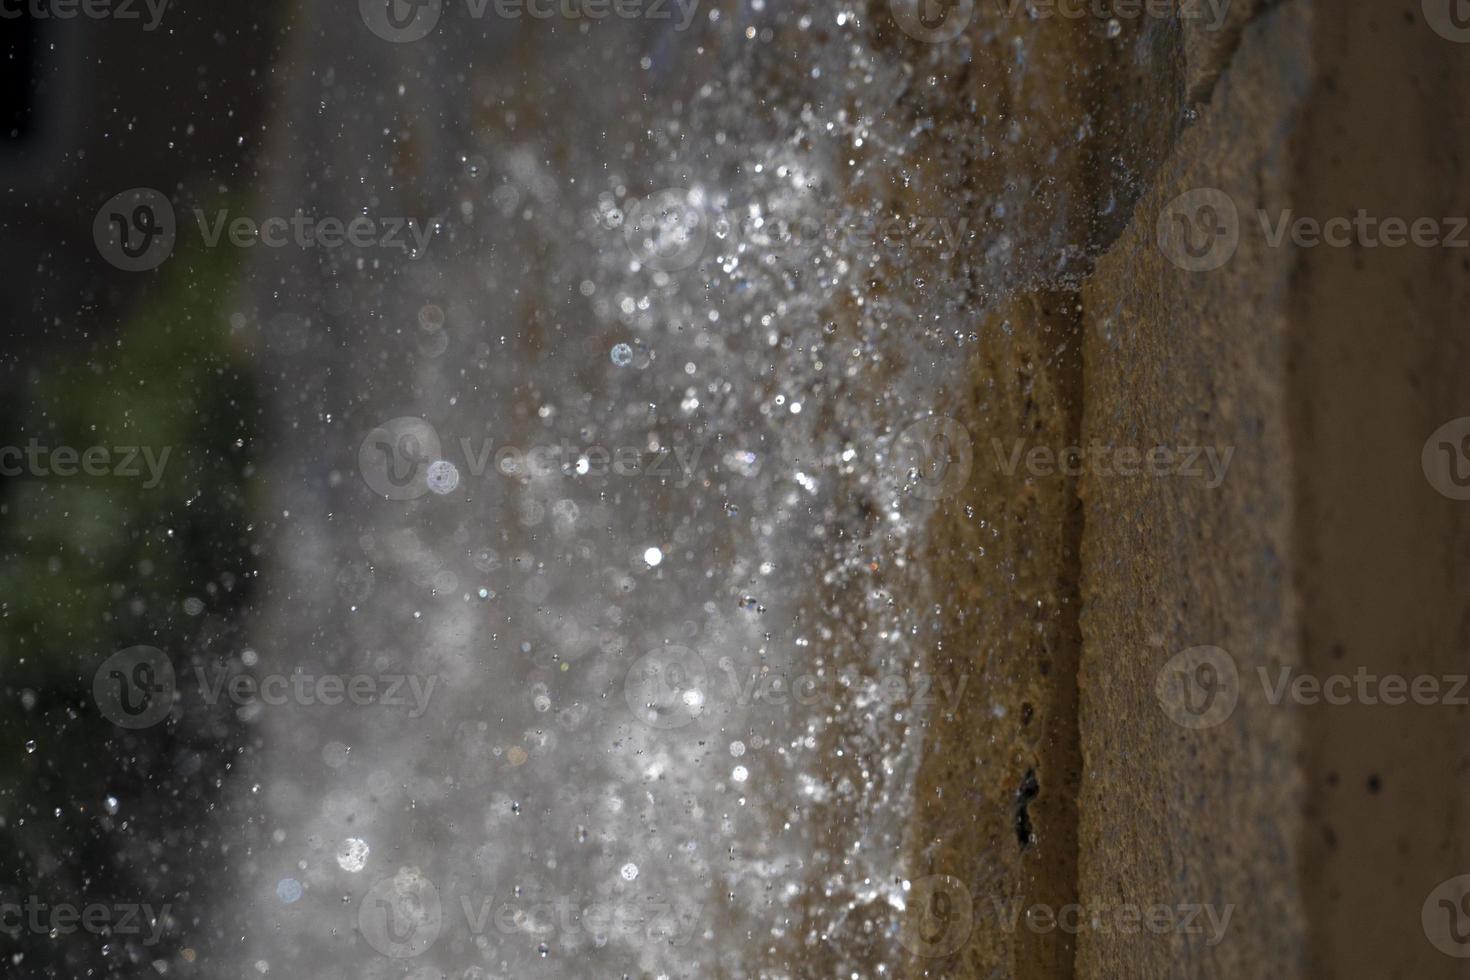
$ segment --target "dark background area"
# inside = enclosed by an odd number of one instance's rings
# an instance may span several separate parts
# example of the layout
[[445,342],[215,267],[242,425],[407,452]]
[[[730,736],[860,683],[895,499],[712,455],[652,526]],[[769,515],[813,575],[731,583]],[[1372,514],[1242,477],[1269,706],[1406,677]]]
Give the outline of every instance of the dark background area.
[[127,733],[100,716],[92,699],[92,676],[112,651],[139,644],[194,652],[196,664],[239,636],[255,570],[247,511],[259,416],[251,374],[229,321],[239,251],[184,249],[155,273],[124,273],[105,263],[92,240],[92,218],[105,200],[132,186],[156,187],[185,210],[193,200],[247,200],[280,42],[279,3],[193,4],[166,11],[157,30],[145,32],[142,21],[0,19],[0,258],[9,274],[0,277],[0,444],[169,447],[171,456],[158,487],[112,476],[43,481],[30,476],[0,477],[0,886],[0,901],[152,906],[160,921],[133,935],[48,935],[26,928],[1,935],[8,976],[69,978],[153,975],[153,960],[185,964],[205,955],[215,935],[198,922],[205,895],[233,859],[211,823],[246,735],[227,706],[182,712],[154,728]]

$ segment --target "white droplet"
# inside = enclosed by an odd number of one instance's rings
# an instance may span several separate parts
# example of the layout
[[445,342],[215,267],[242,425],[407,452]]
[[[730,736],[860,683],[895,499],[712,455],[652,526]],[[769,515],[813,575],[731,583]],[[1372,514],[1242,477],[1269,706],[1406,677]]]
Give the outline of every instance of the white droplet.
[[337,853],[336,858],[339,867],[348,872],[355,873],[363,870],[370,852],[370,847],[364,840],[357,838],[348,838],[342,844]]
[[743,783],[748,779],[749,773],[747,768],[743,765],[735,766],[732,772],[732,779],[738,783]]
[[446,460],[436,460],[429,465],[427,469],[426,478],[429,489],[433,492],[440,495],[447,495],[456,489],[460,480],[460,475],[456,467],[450,462]]
[[635,863],[629,862],[622,867],[620,872],[623,879],[629,881],[633,881],[638,877],[639,871],[638,867]]
[[650,568],[659,566],[663,559],[663,552],[657,547],[649,547],[644,553],[643,558],[645,562]]

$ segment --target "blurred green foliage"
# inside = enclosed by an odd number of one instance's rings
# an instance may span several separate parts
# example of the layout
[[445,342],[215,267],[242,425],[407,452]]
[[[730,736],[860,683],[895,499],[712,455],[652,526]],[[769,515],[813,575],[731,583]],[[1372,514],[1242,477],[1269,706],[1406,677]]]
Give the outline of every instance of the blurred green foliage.
[[233,341],[229,321],[237,268],[234,252],[220,249],[174,256],[159,272],[155,292],[116,333],[70,338],[30,372],[25,389],[0,396],[0,446],[108,447],[113,467],[123,459],[116,447],[149,447],[156,462],[168,453],[156,487],[140,451],[136,475],[24,475],[0,480],[0,900],[76,904],[138,902],[171,907],[172,918],[158,946],[144,947],[149,929],[137,936],[97,937],[83,932],[52,938],[26,929],[0,938],[5,960],[29,977],[152,976],[151,961],[175,963],[178,950],[208,943],[190,929],[206,888],[222,869],[210,816],[223,798],[230,761],[246,736],[231,714],[176,711],[170,720],[143,731],[124,731],[105,720],[92,698],[93,675],[115,650],[145,644],[168,652],[180,676],[210,648],[230,648],[241,627],[253,575],[247,493],[260,413],[244,358]]

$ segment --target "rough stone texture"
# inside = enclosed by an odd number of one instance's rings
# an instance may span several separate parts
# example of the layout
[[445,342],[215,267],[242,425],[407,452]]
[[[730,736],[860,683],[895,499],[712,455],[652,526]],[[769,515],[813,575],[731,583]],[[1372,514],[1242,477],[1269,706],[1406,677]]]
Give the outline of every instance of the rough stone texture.
[[1189,12],[1182,17],[1187,87],[1190,102],[1208,101],[1221,73],[1239,43],[1243,29],[1272,0],[1184,0],[1179,9]]
[[[1011,464],[1018,449],[1074,444],[1081,408],[1076,293],[1025,296],[986,324],[971,369],[973,388],[954,400],[953,415],[974,434],[973,472],[963,494],[944,503],[925,558],[956,587],[943,609],[934,665],[936,673],[965,681],[963,710],[933,715],[929,722],[930,748],[916,793],[915,876],[950,875],[968,890],[973,906],[968,917],[961,908],[919,908],[919,918],[928,923],[928,943],[916,944],[916,963],[955,976],[1068,976],[1074,951],[1066,936],[1044,936],[1016,926],[1015,913],[1031,903],[1059,905],[1075,901],[1077,748],[1077,636],[1076,566],[1080,516],[1074,479],[1057,472],[1039,475]],[[972,939],[951,957],[943,956],[951,938],[973,925]]]
[[1287,364],[1291,254],[1245,231],[1234,259],[1214,272],[1190,273],[1173,266],[1156,241],[1156,220],[1176,194],[1204,186],[1222,189],[1245,211],[1288,205],[1289,175],[1282,138],[1308,89],[1303,67],[1311,38],[1305,9],[1281,7],[1251,27],[1196,126],[1186,133],[1129,228],[1083,291],[1086,314],[1084,443],[1115,447],[1235,447],[1226,481],[1212,490],[1205,478],[1112,475],[1089,469],[1084,478],[1082,733],[1084,758],[1080,892],[1086,904],[1104,907],[1206,904],[1235,906],[1224,940],[1210,947],[1202,935],[1085,932],[1079,944],[1078,976],[1109,977],[1124,963],[1131,977],[1300,976],[1303,911],[1295,873],[1302,804],[1298,728],[1287,714],[1247,695],[1220,727],[1192,731],[1175,723],[1156,698],[1155,679],[1171,656],[1204,644],[1229,650],[1244,678],[1259,664],[1294,663],[1298,622],[1289,587],[1293,571]]
[[[1074,287],[1090,270],[1094,255],[1117,237],[1182,121],[1183,63],[1178,24],[1151,20],[1129,22],[1115,39],[1098,18],[1006,17],[981,3],[961,61],[945,60],[947,91],[909,102],[917,116],[972,111],[978,122],[973,143],[932,151],[965,172],[960,201],[984,201],[975,249],[961,257],[981,314],[972,323],[978,340],[968,365],[969,384],[941,394],[936,405],[966,427],[972,439],[973,474],[963,493],[937,507],[923,561],[939,591],[933,670],[966,688],[962,711],[930,713],[909,849],[913,879],[947,878],[937,895],[924,889],[910,907],[910,970],[917,976],[1071,976],[1075,945],[1067,934],[1034,932],[1019,915],[1030,905],[1060,907],[1077,901],[1076,787],[1081,776],[1077,724],[1078,631],[1077,568],[1082,513],[1075,478],[1014,464],[1013,454],[1076,444],[1083,405],[1079,297]],[[990,237],[992,227],[1003,228],[1004,249]]]
[[[971,366],[973,390],[950,409],[975,435],[975,474],[964,496],[936,514],[928,560],[947,585],[940,669],[973,671],[980,685],[964,716],[930,718],[914,835],[915,873],[957,875],[973,897],[973,933],[957,955],[913,960],[910,975],[970,977],[1463,976],[1462,963],[1437,951],[1421,925],[1421,908],[1438,883],[1470,870],[1463,833],[1466,711],[1462,707],[1272,705],[1260,673],[1440,675],[1465,672],[1467,507],[1439,496],[1420,473],[1420,447],[1437,426],[1468,412],[1465,260],[1463,250],[1272,247],[1257,212],[1412,218],[1466,213],[1458,169],[1470,147],[1464,107],[1444,94],[1464,91],[1470,51],[1435,34],[1417,3],[1294,3],[1233,5],[1221,31],[1197,23],[1124,25],[1137,49],[1154,53],[1158,76],[1142,79],[1118,62],[1094,91],[1083,176],[1099,213],[1093,239],[1103,253],[1080,290],[1081,374],[1056,342],[1073,318],[1057,294],[1023,293],[1003,306]],[[1084,465],[1080,481],[997,471],[991,439],[1044,445],[1233,448],[1227,478],[1118,476]],[[1199,932],[1044,931],[1006,925],[1004,913],[1071,895],[1106,921],[1120,906],[1233,905],[1221,942]],[[1176,196],[1199,187],[1223,190],[1238,208],[1240,248],[1221,269],[1189,273],[1169,261],[1157,238]],[[1238,671],[1239,702],[1223,724],[1199,730],[1175,723],[1155,684],[1175,654],[1203,644],[1227,650]],[[1042,669],[1067,662],[1068,602],[1081,586],[1080,646],[1076,687]],[[1032,769],[1040,788],[1028,811],[1035,842],[1023,850],[1016,837],[1017,789]],[[1072,734],[1050,712],[1067,710],[1076,691],[1083,768],[1076,788],[1066,767]],[[1116,188],[1145,194],[1114,233],[1108,230],[1107,195]],[[962,513],[967,504],[997,518],[979,530]],[[1176,126],[1170,107],[1193,104],[1189,125]],[[1130,147],[1137,166],[1113,165],[1117,146]]]

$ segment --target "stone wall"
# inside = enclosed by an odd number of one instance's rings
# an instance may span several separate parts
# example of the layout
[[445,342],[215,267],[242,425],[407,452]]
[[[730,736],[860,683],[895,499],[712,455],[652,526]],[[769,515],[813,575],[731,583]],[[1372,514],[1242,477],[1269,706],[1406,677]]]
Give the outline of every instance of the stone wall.
[[[1267,681],[1302,674],[1451,674],[1464,671],[1466,511],[1424,479],[1419,452],[1432,431],[1467,411],[1464,252],[1449,248],[1296,247],[1273,243],[1260,216],[1385,216],[1440,218],[1467,210],[1457,168],[1470,140],[1463,107],[1447,93],[1463,91],[1470,50],[1433,30],[1419,4],[1317,4],[1300,1],[1234,11],[1220,32],[1189,24],[1169,40],[1157,86],[1179,86],[1185,124],[1162,134],[1134,116],[1134,139],[1164,149],[1130,217],[1075,294],[1033,293],[1010,304],[1006,330],[973,363],[974,394],[954,411],[974,432],[975,480],[932,527],[936,559],[957,602],[941,663],[964,657],[994,703],[932,725],[914,843],[920,873],[956,875],[972,899],[973,935],[954,957],[915,956],[912,975],[1048,977],[1457,976],[1458,966],[1420,911],[1439,883],[1466,872],[1463,707],[1272,704]],[[1201,929],[1062,928],[1006,924],[1016,905],[1056,907],[1065,895],[1106,924],[1127,907],[1232,907],[1218,942],[1201,912]],[[1049,469],[1001,474],[991,440],[1083,449],[1075,479]],[[1175,456],[1168,475],[1124,475],[1118,447],[1232,452],[1219,480],[1203,457],[1196,476]],[[965,505],[996,516],[994,536],[959,533]],[[1207,243],[1203,224],[1234,210],[1238,231]],[[1190,221],[1200,254],[1181,253],[1177,230]],[[1163,97],[1147,83],[1133,94],[1140,104]],[[1023,809],[1034,839],[1017,840]]]

